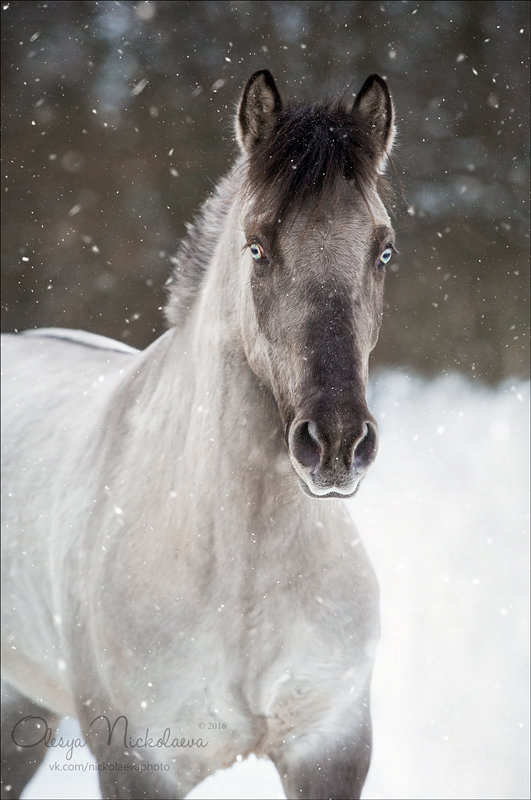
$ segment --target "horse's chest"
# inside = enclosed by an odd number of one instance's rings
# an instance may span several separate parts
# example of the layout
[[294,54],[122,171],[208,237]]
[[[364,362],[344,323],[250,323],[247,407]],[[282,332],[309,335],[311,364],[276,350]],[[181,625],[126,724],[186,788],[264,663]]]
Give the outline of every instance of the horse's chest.
[[245,622],[239,617],[237,627],[228,612],[226,620],[220,619],[215,631],[210,629],[208,636],[198,643],[196,667],[201,662],[203,690],[197,709],[201,707],[202,723],[211,731],[230,730],[237,752],[264,752],[291,732],[310,726],[326,716],[331,705],[350,690],[352,666],[352,652],[349,647],[328,641],[326,631],[315,627],[309,617],[300,614],[297,624],[283,616],[276,604],[265,602],[260,608],[249,612]]
[[150,711],[163,727],[170,723],[187,737],[206,735],[222,763],[230,763],[238,753],[267,752],[292,732],[314,726],[328,716],[331,707],[341,705],[352,690],[356,692],[368,664],[366,642],[372,626],[365,623],[373,616],[365,605],[371,591],[362,585],[345,599],[345,589],[338,590],[338,585],[356,586],[349,575],[334,576],[334,580],[297,581],[261,587],[256,579],[247,585],[237,573],[230,582],[225,581],[221,592],[219,579],[196,584],[172,580],[170,589],[161,582],[156,586],[161,597],[151,595],[143,608],[125,606],[126,624],[118,632],[107,618],[101,645],[110,654],[119,646],[120,671],[113,668],[107,676],[115,706],[121,710],[130,704],[133,685],[138,707]]

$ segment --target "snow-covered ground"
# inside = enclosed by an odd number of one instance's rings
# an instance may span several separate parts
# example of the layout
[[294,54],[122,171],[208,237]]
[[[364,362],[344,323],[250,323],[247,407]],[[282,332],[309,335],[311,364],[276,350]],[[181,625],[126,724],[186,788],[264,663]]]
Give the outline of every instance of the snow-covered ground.
[[[383,628],[373,685],[374,754],[364,798],[529,798],[529,521],[528,510],[529,388],[526,383],[510,382],[493,391],[452,376],[430,382],[390,372],[376,376],[371,388],[372,406],[380,422],[381,442],[378,460],[350,507],[380,577]],[[279,779],[271,763],[252,757],[226,771],[217,773],[195,788],[188,798],[284,798]],[[94,773],[51,771],[50,765],[61,760],[61,751],[53,751],[23,795],[24,799],[100,798]],[[87,764],[86,750],[79,750],[70,763]]]

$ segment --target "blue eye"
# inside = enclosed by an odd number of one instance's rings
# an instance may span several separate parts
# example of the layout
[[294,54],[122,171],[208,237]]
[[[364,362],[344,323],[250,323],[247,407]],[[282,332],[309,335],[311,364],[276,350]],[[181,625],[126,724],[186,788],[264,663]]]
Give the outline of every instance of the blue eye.
[[393,250],[391,247],[387,247],[382,253],[379,260],[379,263],[385,265],[391,260],[393,254]]
[[262,247],[258,243],[254,243],[250,245],[250,251],[252,256],[254,260],[260,260],[265,257],[265,253]]

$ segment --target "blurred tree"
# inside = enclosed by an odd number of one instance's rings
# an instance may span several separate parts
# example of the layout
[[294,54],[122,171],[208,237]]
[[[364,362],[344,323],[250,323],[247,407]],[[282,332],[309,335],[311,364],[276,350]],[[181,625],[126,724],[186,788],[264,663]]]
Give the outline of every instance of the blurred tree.
[[527,372],[528,226],[528,7],[522,2],[97,2],[2,2],[3,219],[3,330],[48,325],[84,327],[143,347],[163,330],[164,283],[185,224],[227,167],[234,153],[233,115],[243,83],[256,68],[269,67],[287,96],[311,102],[327,91],[350,83],[355,92],[368,73],[378,70],[389,79],[396,101],[400,134],[394,179],[404,184],[408,202],[397,207],[401,269],[388,277],[388,314],[374,360],[430,373],[457,368],[490,381]]

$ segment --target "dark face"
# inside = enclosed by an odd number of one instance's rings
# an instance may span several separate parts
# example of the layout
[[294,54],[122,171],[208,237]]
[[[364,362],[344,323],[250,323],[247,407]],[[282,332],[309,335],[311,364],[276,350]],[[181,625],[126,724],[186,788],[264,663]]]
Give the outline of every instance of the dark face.
[[285,110],[271,74],[263,70],[252,75],[243,92],[237,119],[237,134],[245,159],[247,193],[243,195],[242,224],[247,245],[242,261],[243,302],[241,323],[244,347],[250,367],[274,394],[283,424],[291,462],[305,493],[315,497],[343,497],[352,495],[376,455],[378,430],[365,402],[369,355],[376,343],[381,323],[385,264],[392,255],[394,237],[386,211],[376,189],[393,141],[393,105],[386,82],[376,74],[368,77],[352,103],[344,100],[307,107],[288,106]]
[[385,263],[392,255],[394,236],[387,213],[375,192],[370,197],[370,211],[351,181],[342,181],[326,214],[299,213],[292,223],[285,226],[280,240],[251,212],[245,225],[248,247],[244,255],[244,311],[242,329],[245,349],[250,366],[260,379],[269,386],[276,400],[284,428],[291,461],[304,491],[313,497],[351,496],[377,453],[377,428],[365,402],[369,355],[377,340],[382,317]]

